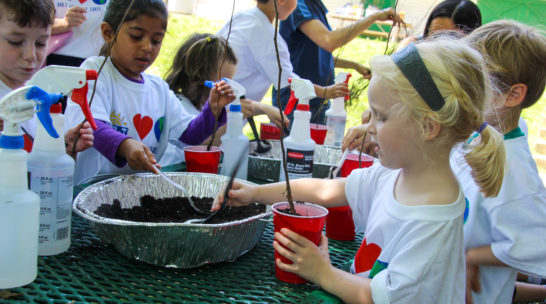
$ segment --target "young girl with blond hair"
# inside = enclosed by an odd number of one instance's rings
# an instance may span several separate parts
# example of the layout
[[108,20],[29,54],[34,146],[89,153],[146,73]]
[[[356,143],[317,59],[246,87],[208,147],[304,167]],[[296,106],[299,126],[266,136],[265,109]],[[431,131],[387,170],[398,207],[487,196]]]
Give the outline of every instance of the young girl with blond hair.
[[[449,155],[456,143],[467,142],[470,152],[465,156],[472,168],[473,176],[486,196],[496,196],[503,179],[505,157],[501,134],[485,123],[483,111],[490,95],[490,83],[480,54],[463,43],[440,40],[411,45],[391,56],[374,57],[371,62],[372,78],[368,93],[372,117],[367,129],[376,147],[379,162],[369,168],[355,170],[345,179],[324,180],[320,179],[299,179],[290,182],[294,200],[316,203],[328,208],[347,205],[351,207],[356,228],[365,232],[365,238],[355,257],[350,273],[334,268],[328,259],[327,238],[323,236],[318,247],[300,235],[286,228],[275,234],[274,249],[293,263],[276,262],[279,268],[296,274],[314,283],[348,303],[463,303],[465,298],[465,271],[463,247],[463,216],[466,205],[461,188],[450,167]],[[245,205],[251,202],[270,204],[285,200],[285,183],[279,183],[260,186],[236,183],[228,195],[230,205]],[[477,131],[482,136],[474,138]],[[222,193],[216,200],[223,200]]]

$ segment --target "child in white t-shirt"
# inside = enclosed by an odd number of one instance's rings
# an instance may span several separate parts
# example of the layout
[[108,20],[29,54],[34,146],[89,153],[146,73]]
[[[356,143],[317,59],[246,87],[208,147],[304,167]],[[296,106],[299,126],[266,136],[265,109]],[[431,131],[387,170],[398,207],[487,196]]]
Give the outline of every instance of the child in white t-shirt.
[[[211,34],[204,34],[195,33],[186,39],[175,54],[172,65],[169,70],[166,79],[170,89],[175,92],[185,110],[192,115],[197,115],[209,99],[210,89],[204,85],[206,80],[217,81],[223,78],[232,79],[236,71],[238,59],[231,47],[227,44],[225,39]],[[270,120],[281,126],[280,114],[277,108],[244,97],[241,101],[244,118],[254,115],[267,114]],[[161,165],[178,164],[184,160],[184,153],[179,149],[174,149],[174,145],[169,144],[166,152],[160,162]],[[219,128],[215,136],[214,145],[220,145],[220,138],[225,132],[226,125]],[[287,127],[290,122],[285,118]],[[203,144],[208,144],[208,137]]]
[[[484,136],[466,156],[474,164],[473,173],[487,197],[496,195],[502,181],[504,154],[501,134],[484,123],[483,111],[490,92],[490,83],[479,53],[464,44],[451,41],[438,40],[417,45],[412,44],[390,57],[386,56],[374,57],[371,62],[372,77],[368,92],[372,116],[368,129],[380,162],[369,168],[356,170],[346,179],[325,180],[319,179],[299,179],[290,181],[293,200],[316,203],[328,208],[347,205],[351,207],[356,228],[365,232],[365,238],[356,256],[350,273],[334,268],[328,259],[327,238],[323,236],[319,247],[301,236],[287,229],[275,234],[274,246],[278,253],[290,260],[292,264],[283,264],[279,258],[276,263],[280,269],[295,273],[339,297],[345,302],[378,303],[404,302],[425,303],[463,303],[465,282],[463,240],[463,215],[465,208],[464,196],[450,166],[449,153],[455,144],[467,140],[477,128]],[[268,204],[285,200],[285,183],[279,183],[259,186],[236,183],[229,193],[229,204],[243,205],[253,202]],[[217,201],[224,199],[221,193]],[[482,166],[486,159],[488,167]]]
[[[24,86],[26,82],[40,69],[45,59],[48,41],[51,35],[51,28],[54,18],[54,6],[52,0],[42,0],[32,3],[26,2],[16,5],[11,1],[0,1],[0,98],[14,90]],[[79,152],[84,150],[93,145],[93,136],[91,126],[87,122],[83,127],[77,126],[65,132],[66,152],[73,157],[72,151]],[[32,148],[33,139],[35,135],[37,120],[34,118],[21,124],[25,142],[25,151],[30,152]],[[80,139],[77,143],[76,149],[73,149],[75,138],[80,133]],[[3,129],[3,122],[0,118],[0,133]]]
[[[546,39],[541,32],[529,26],[513,21],[501,20],[485,24],[463,39],[483,54],[493,82],[498,89],[486,115],[486,120],[504,135],[504,144],[506,149],[507,167],[503,183],[498,196],[493,198],[483,196],[472,179],[470,169],[460,153],[465,153],[464,149],[457,148],[452,155],[452,167],[461,184],[469,205],[468,217],[464,225],[464,233],[468,279],[467,292],[468,302],[480,303],[512,303],[517,271],[530,275],[546,277],[546,191],[529,148],[527,137],[518,125],[522,110],[530,107],[536,103],[544,91],[546,79]],[[533,300],[542,301],[546,296],[546,288],[543,287],[542,295]],[[516,299],[524,294],[516,292]]]
[[[100,29],[107,45],[111,45],[111,53],[98,78],[95,92],[88,92],[89,100],[94,93],[91,110],[99,128],[94,133],[95,138],[94,147],[80,154],[76,163],[75,182],[78,183],[87,178],[98,174],[115,173],[129,173],[141,170],[157,172],[159,166],[158,161],[163,155],[169,142],[180,147],[184,144],[197,145],[211,135],[218,117],[220,127],[225,123],[226,117],[224,106],[234,99],[233,90],[225,81],[221,81],[211,90],[210,101],[197,116],[191,115],[184,109],[178,99],[161,78],[143,73],[157,58],[166,31],[168,14],[163,0],[110,0]],[[68,125],[74,125],[80,122],[84,117],[70,104],[66,112]],[[104,61],[104,57],[90,57],[81,66],[98,70]],[[119,28],[119,33],[114,41],[114,35]]]

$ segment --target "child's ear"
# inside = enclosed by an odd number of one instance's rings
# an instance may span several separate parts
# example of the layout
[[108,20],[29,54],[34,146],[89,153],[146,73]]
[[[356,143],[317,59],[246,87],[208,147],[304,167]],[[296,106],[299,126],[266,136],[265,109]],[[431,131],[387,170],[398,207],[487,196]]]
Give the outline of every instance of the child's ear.
[[513,85],[512,85],[508,91],[506,95],[506,99],[504,105],[507,107],[512,107],[519,106],[525,98],[527,91],[527,85],[526,85],[522,83],[517,83]]
[[114,35],[115,34],[112,28],[109,23],[103,22],[101,24],[101,30],[103,38],[106,41],[104,42],[110,43],[113,41]]
[[441,124],[434,120],[429,116],[425,116],[423,122],[424,137],[425,141],[433,140],[433,139],[437,137],[441,130]]

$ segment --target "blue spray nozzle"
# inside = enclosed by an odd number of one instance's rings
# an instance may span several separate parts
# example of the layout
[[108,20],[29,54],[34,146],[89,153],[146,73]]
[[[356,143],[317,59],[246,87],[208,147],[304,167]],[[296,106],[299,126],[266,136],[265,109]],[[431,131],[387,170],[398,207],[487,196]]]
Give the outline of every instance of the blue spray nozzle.
[[52,104],[56,103],[62,99],[62,94],[50,94],[35,86],[33,86],[28,92],[26,96],[27,99],[32,99],[41,101],[41,104],[37,106],[37,114],[38,118],[44,127],[48,134],[54,138],[58,138],[59,136],[56,130],[54,129],[52,119],[50,115],[50,108]]
[[204,82],[204,84],[205,86],[211,88],[213,88],[215,86],[215,82],[207,80]]

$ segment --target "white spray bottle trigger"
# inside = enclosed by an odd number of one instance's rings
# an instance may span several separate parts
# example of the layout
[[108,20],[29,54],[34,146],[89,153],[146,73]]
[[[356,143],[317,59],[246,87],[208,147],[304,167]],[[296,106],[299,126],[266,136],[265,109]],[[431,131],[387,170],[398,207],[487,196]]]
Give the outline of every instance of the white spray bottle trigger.
[[316,97],[314,86],[309,80],[298,78],[290,78],[289,80],[291,87],[291,95],[286,107],[284,114],[287,115],[291,113],[296,102],[299,101],[297,110],[309,110],[309,100]]

